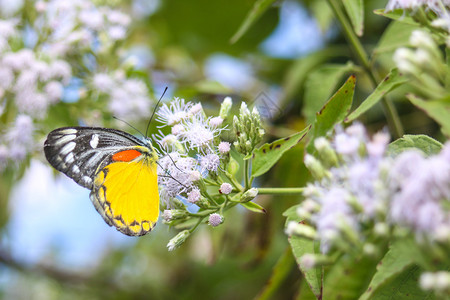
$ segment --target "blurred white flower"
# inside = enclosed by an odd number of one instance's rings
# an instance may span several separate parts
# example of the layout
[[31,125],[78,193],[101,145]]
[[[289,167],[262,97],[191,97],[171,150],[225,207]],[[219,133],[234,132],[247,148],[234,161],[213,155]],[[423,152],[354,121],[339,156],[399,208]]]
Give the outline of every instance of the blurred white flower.
[[114,81],[108,74],[102,73],[98,73],[94,75],[92,83],[93,83],[93,87],[101,92],[106,93],[110,91],[114,86],[115,85]]
[[21,114],[22,115],[18,115],[13,125],[9,128],[5,134],[5,142],[7,143],[8,151],[8,158],[14,161],[19,162],[24,159],[26,155],[32,148],[34,144],[33,134],[35,130],[33,122],[30,116]]
[[111,112],[117,117],[126,120],[130,120],[149,117],[151,108],[151,102],[148,96],[148,90],[144,82],[137,79],[127,79],[121,82],[116,82],[116,85],[112,89],[110,95],[110,101],[108,107]]
[[63,93],[63,86],[60,82],[56,81],[51,81],[45,85],[44,90],[47,96],[50,101],[50,103],[54,103],[58,102],[61,98]]
[[444,201],[450,201],[450,160],[446,153],[450,147],[450,143],[447,143],[441,153],[432,157],[426,158],[419,152],[415,151],[406,151],[402,153],[396,158],[391,167],[389,180],[392,196],[390,215],[391,221],[395,223],[406,225],[412,228],[419,234],[425,234],[432,237],[443,227],[450,228],[450,213],[445,211],[444,206]]

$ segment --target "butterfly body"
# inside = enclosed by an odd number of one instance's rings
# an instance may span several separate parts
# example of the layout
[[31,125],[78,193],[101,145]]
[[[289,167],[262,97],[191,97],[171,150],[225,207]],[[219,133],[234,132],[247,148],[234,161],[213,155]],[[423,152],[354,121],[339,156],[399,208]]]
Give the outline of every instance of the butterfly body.
[[157,154],[148,139],[141,140],[125,132],[113,129],[96,127],[63,127],[50,132],[44,145],[44,150],[46,158],[53,167],[71,178],[80,185],[91,190],[90,198],[96,209],[108,225],[113,226],[122,233],[132,236],[140,236],[149,232],[156,224],[159,214],[159,197],[157,181]]

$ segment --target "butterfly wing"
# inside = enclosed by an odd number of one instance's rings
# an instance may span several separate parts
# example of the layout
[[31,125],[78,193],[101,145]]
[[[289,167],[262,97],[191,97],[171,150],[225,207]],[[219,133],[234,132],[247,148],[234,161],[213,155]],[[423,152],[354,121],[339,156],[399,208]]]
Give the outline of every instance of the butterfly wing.
[[148,233],[155,225],[159,215],[159,197],[157,181],[157,170],[156,163],[149,157],[143,155],[140,159],[127,162],[125,161],[120,161],[109,164],[102,169],[96,176],[93,188],[90,195],[91,200],[97,210],[108,224],[115,227],[121,232],[127,235],[134,236],[139,236]]
[[85,188],[92,189],[95,176],[99,170],[103,163],[108,163],[107,158],[125,148],[139,145],[143,146],[142,141],[135,137],[125,132],[113,129],[94,127],[63,127],[55,130],[49,133],[44,145],[44,150],[46,158],[53,167],[66,175]]
[[155,225],[159,214],[159,196],[157,182],[156,164],[157,156],[154,150],[144,145],[142,141],[128,133],[113,129],[90,127],[65,127],[50,132],[44,145],[45,155],[50,164],[82,186],[91,190],[90,198],[97,210],[106,222],[124,234],[135,236],[143,235],[149,232]]

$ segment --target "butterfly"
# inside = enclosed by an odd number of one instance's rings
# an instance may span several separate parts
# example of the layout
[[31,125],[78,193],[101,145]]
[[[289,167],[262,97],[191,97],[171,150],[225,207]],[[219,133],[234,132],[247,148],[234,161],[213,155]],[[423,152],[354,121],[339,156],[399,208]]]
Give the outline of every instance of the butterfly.
[[95,208],[107,224],[114,227],[119,231],[130,236],[141,236],[146,234],[154,228],[159,216],[159,196],[157,178],[157,164],[158,156],[149,139],[140,139],[126,132],[114,129],[97,127],[65,127],[56,129],[49,133],[44,144],[44,152],[49,163],[57,170],[63,173],[80,185],[90,190],[90,198]]

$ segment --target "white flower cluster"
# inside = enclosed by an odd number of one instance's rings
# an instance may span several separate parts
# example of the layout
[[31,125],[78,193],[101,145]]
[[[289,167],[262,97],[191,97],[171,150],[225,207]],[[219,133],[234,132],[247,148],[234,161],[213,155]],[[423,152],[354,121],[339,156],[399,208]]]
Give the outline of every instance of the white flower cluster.
[[[22,18],[14,18],[14,12],[0,11],[0,115],[9,115],[2,120],[8,120],[1,130],[4,135],[0,149],[0,162],[4,168],[8,160],[20,161],[30,150],[34,130],[24,130],[20,138],[11,138],[16,130],[25,126],[23,120],[28,119],[26,128],[34,128],[33,122],[38,122],[46,117],[49,107],[74,91],[81,97],[83,88],[90,85],[86,83],[86,74],[95,73],[97,69],[106,69],[95,59],[106,52],[111,53],[111,47],[115,42],[125,38],[131,18],[118,10],[104,6],[96,6],[92,0],[63,1],[49,0],[34,2],[34,10],[22,15]],[[151,103],[148,97],[148,88],[142,81],[135,79],[126,79],[123,71],[117,71],[105,84],[100,75],[94,77],[94,85],[100,93],[108,94],[108,107],[113,114],[122,119],[148,117]],[[79,86],[73,86],[75,81],[80,81]],[[21,8],[31,10],[33,6],[29,6]],[[93,77],[88,76],[89,81]]]
[[33,150],[34,142],[33,138],[34,126],[33,121],[30,116],[21,114],[17,116],[13,124],[4,132],[0,138],[1,141],[0,146],[0,170],[3,170],[7,165],[10,160],[16,163],[22,161],[26,157],[27,153]]
[[[309,184],[304,192],[305,200],[297,210],[299,217],[310,221],[316,227],[317,235],[310,235],[321,240],[321,251],[326,254],[335,246],[341,247],[345,243],[357,245],[365,241],[363,229],[372,228],[376,234],[381,234],[380,229],[388,226],[396,226],[400,228],[406,228],[415,233],[417,240],[437,240],[450,242],[450,214],[446,208],[450,200],[450,143],[446,144],[439,155],[426,158],[418,151],[407,150],[394,158],[385,155],[390,136],[385,133],[378,133],[370,139],[362,125],[356,123],[343,131],[339,127],[331,143],[324,138],[315,139],[315,144],[320,160],[308,154],[305,158],[305,164],[311,171],[316,180],[313,184]],[[289,234],[299,231],[298,224],[290,224]]]
[[221,159],[228,155],[229,148],[219,140],[219,135],[224,128],[222,126],[223,119],[220,117],[207,117],[200,103],[195,104],[190,102],[186,103],[184,99],[175,98],[169,105],[165,104],[161,107],[157,113],[157,120],[171,129],[170,133],[164,135],[161,131],[153,136],[154,141],[159,144],[163,152],[163,156],[160,158],[158,171],[159,177],[159,183],[162,188],[160,193],[163,199],[167,201],[171,198],[182,195],[186,197],[187,201],[191,203],[197,203],[200,199],[200,191],[198,187],[198,181],[208,174],[216,174],[221,164]]
[[428,238],[440,241],[449,241],[450,237],[450,212],[444,208],[450,203],[450,143],[447,143],[439,154],[426,158],[420,151],[407,151],[400,154],[395,160],[391,167],[389,174],[389,186],[392,194],[391,198],[389,214],[392,221],[402,225],[408,226],[414,230],[419,238]]
[[96,52],[107,50],[113,43],[126,37],[127,27],[131,21],[131,18],[118,10],[107,7],[98,7],[90,0],[65,1],[51,0],[49,1],[38,1],[35,5],[36,10],[39,14],[39,18],[35,21],[36,26],[35,30],[47,33],[43,50],[53,56],[64,56],[71,53],[76,53],[83,49],[90,49]]
[[[423,74],[429,75],[430,78],[434,78],[437,82],[445,80],[446,72],[444,59],[438,45],[430,34],[422,30],[416,30],[412,32],[409,41],[412,48],[402,47],[397,49],[394,54],[393,59],[400,71],[420,80],[420,76]],[[429,87],[430,89],[435,90],[439,88],[439,83],[438,83]],[[424,82],[424,86],[428,83]]]
[[109,101],[108,106],[109,111],[115,116],[124,120],[131,120],[147,118],[150,110],[152,102],[149,97],[149,92],[147,86],[142,80],[135,78],[127,78],[124,71],[119,69],[111,74],[103,73],[98,73],[93,76],[92,84],[92,88],[107,97]]
[[[19,112],[27,114],[34,118],[41,119],[45,116],[49,106],[59,101],[63,93],[63,85],[68,83],[72,75],[71,67],[66,61],[58,59],[53,59],[49,57],[45,59],[42,57],[38,58],[32,50],[28,49],[22,49],[16,52],[5,52],[1,54],[0,63],[0,95],[3,103],[8,98],[14,99],[16,105]],[[14,97],[6,97],[9,95],[14,95]]]

